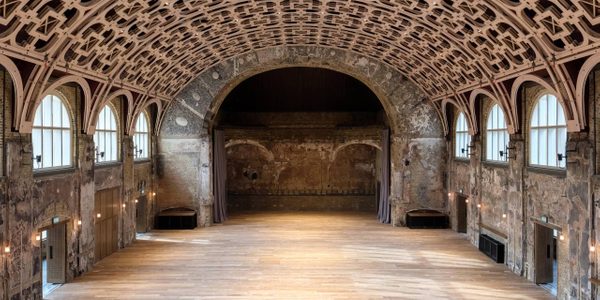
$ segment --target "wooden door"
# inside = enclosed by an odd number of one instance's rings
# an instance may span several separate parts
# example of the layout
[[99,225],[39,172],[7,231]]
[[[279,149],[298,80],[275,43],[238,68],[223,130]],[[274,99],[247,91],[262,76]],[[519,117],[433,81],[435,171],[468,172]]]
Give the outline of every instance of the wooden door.
[[456,202],[457,216],[457,232],[462,233],[467,233],[467,217],[468,219],[466,197],[462,195],[457,195],[456,199],[457,203]]
[[147,198],[145,195],[139,197],[138,202],[136,205],[136,231],[140,233],[143,233],[147,231],[147,210],[147,206],[148,200],[147,202]]
[[47,279],[48,283],[65,283],[66,279],[66,224],[63,223],[50,227],[47,231],[46,258],[47,260]]
[[553,283],[553,269],[554,251],[553,242],[554,238],[552,229],[536,223],[535,228],[535,282],[538,284],[549,283]]
[[96,262],[110,255],[118,249],[118,228],[120,196],[120,188],[114,188],[95,192],[95,199],[95,258]]

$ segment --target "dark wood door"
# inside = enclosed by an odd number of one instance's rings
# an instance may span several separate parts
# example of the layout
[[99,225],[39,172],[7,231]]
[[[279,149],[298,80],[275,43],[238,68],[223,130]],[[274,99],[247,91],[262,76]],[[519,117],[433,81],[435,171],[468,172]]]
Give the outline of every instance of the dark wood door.
[[147,198],[144,194],[144,196],[140,196],[138,199],[138,203],[136,205],[136,231],[140,233],[143,233],[147,231],[148,224],[147,219],[147,214],[148,204]]
[[66,279],[66,223],[55,225],[47,229],[46,257],[47,263],[47,283],[65,283]]
[[118,250],[118,228],[120,196],[120,188],[114,188],[95,192],[95,199],[95,261],[97,262]]
[[549,283],[553,283],[553,272],[554,250],[553,243],[554,237],[552,229],[536,223],[535,228],[535,282],[538,284]]
[[467,220],[468,216],[467,205],[467,199],[465,196],[461,195],[457,195],[456,201],[457,201],[456,205],[457,211],[457,232],[462,233],[467,233]]

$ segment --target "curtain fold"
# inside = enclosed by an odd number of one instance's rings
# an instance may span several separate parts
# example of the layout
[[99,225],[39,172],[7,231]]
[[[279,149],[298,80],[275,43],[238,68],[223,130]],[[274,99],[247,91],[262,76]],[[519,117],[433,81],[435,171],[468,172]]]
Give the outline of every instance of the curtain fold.
[[379,197],[378,221],[382,223],[387,224],[391,223],[391,209],[389,200],[390,182],[390,144],[389,129],[385,129],[382,134],[381,177],[381,183]]
[[213,157],[214,161],[213,168],[214,173],[213,182],[214,186],[213,189],[214,193],[213,216],[213,221],[216,223],[221,223],[227,220],[228,216],[227,209],[227,167],[224,132],[221,130],[214,130],[213,141]]

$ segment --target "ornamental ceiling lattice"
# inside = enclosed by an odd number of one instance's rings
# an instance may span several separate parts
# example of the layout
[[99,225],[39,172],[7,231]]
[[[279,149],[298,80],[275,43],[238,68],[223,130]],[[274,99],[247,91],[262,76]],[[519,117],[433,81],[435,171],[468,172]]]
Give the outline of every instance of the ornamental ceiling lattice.
[[212,1],[200,0],[158,1],[136,0],[105,1],[41,0],[0,0],[0,46],[6,55],[40,63],[52,63],[94,78],[108,79],[140,91],[148,91],[165,98],[172,97],[203,70],[223,60],[252,50],[281,45],[317,45],[351,50],[375,58],[396,68],[420,86],[430,97],[434,99],[533,68],[570,59],[594,47],[600,37],[600,0],[488,0],[482,1],[452,0],[274,1]]

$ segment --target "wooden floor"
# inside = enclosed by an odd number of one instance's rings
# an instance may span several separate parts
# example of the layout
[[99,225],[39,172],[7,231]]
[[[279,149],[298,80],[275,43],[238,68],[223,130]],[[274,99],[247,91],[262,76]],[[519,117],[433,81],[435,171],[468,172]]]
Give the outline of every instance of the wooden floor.
[[94,270],[59,288],[50,295],[49,299],[250,299],[379,299],[384,298],[407,299],[541,299],[551,298],[547,292],[508,271],[503,265],[497,265],[481,254],[460,235],[448,230],[410,230],[377,223],[372,215],[320,213],[277,213],[236,215],[224,225],[190,231],[158,231],[148,234],[126,248],[100,262]]

